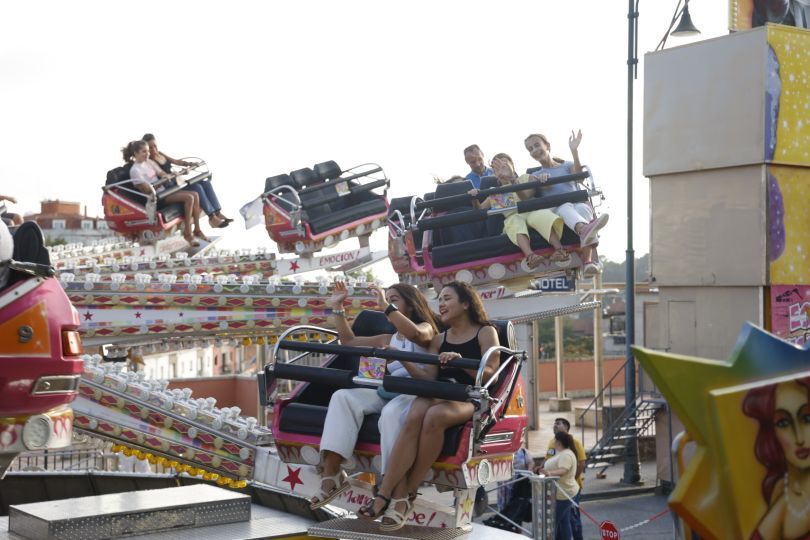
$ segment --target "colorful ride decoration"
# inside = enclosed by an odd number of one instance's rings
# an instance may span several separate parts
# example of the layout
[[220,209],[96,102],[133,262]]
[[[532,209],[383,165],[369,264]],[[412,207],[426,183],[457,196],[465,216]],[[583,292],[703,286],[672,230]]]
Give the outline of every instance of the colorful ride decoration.
[[634,347],[636,357],[683,423],[687,434],[697,447],[670,497],[670,507],[702,538],[713,539],[805,538],[810,532],[808,508],[810,496],[804,481],[810,469],[810,347],[800,348],[752,325],[747,325],[742,329],[734,351],[728,360],[714,360],[661,353],[638,347]]
[[[41,232],[36,224],[28,222],[15,231],[13,257],[0,262],[3,277],[0,286],[0,397],[0,476],[14,455],[22,451],[60,448],[70,446],[73,414],[69,406],[76,396],[79,376],[82,368],[82,346],[78,331],[79,317],[57,280],[53,278]],[[4,223],[0,225],[0,244],[7,244],[11,239]],[[2,251],[10,254],[9,246],[3,246]]]
[[382,168],[374,164],[361,165],[344,171],[332,160],[314,166],[267,178],[264,191],[260,197],[267,231],[278,247],[279,252],[309,255],[351,237],[358,237],[362,247],[368,247],[368,236],[376,229],[384,226],[388,209],[386,194],[390,183]]
[[[210,340],[227,338],[272,339],[288,327],[302,324],[333,325],[331,310],[325,304],[332,291],[326,280],[315,282],[283,282],[275,278],[263,281],[259,275],[245,275],[239,279],[231,275],[182,275],[163,274],[156,277],[151,274],[137,274],[130,281],[125,274],[87,274],[79,281],[74,274],[62,273],[60,277],[69,299],[79,311],[83,340],[89,345],[139,346],[150,343],[169,348],[193,346],[195,340],[205,339]],[[349,283],[356,296],[347,311],[354,314],[376,306],[376,299],[364,283]]]
[[[110,228],[125,237],[143,242],[150,243],[165,239],[183,223],[184,215],[182,204],[165,202],[165,198],[189,185],[210,180],[212,176],[204,162],[200,163],[177,172],[177,182],[167,182],[156,186],[157,199],[152,201],[130,181],[130,166],[126,165],[107,172],[107,182],[103,187],[102,204],[106,220]],[[180,237],[176,241],[178,248],[189,245]]]
[[[424,481],[456,491],[457,508],[441,510],[438,515],[453,517],[431,522],[425,516],[437,515],[437,506],[419,499],[407,523],[435,527],[460,527],[469,525],[476,487],[492,482],[512,479],[513,456],[521,444],[527,424],[526,393],[519,369],[526,354],[506,347],[490,350],[482,359],[458,361],[460,367],[480,369],[494,351],[501,353],[501,371],[490,381],[477,380],[474,386],[438,381],[424,381],[390,376],[374,381],[359,375],[358,357],[376,357],[392,360],[438,363],[437,356],[363,347],[346,347],[332,343],[310,343],[289,339],[298,331],[311,331],[306,327],[287,330],[276,345],[275,363],[267,366],[264,374],[268,397],[272,395],[273,382],[278,379],[304,381],[294,391],[274,403],[273,433],[278,455],[289,470],[313,469],[319,462],[320,439],[331,394],[337,389],[380,385],[392,392],[476,402],[476,410],[471,420],[446,431],[441,454]],[[367,415],[360,430],[353,458],[343,465],[349,473],[366,472],[381,474],[378,415]],[[371,497],[371,486],[353,480],[352,489],[331,503],[354,512]],[[373,332],[386,331],[387,321],[380,312],[365,312],[357,320],[354,327],[356,335],[365,335],[370,326]],[[319,367],[285,363],[281,358],[280,351],[303,353],[295,357],[295,362],[311,353],[330,354],[328,360]],[[514,344],[511,322],[496,322],[502,343]],[[318,477],[314,473],[306,485],[315,494],[319,485]]]
[[538,181],[510,186],[499,186],[495,177],[483,177],[478,198],[482,202],[488,195],[516,191],[570,181],[588,182],[587,188],[562,195],[540,196],[519,202],[517,206],[506,209],[474,209],[469,191],[473,185],[467,180],[437,185],[435,192],[420,197],[404,197],[392,199],[389,211],[389,258],[401,281],[421,286],[431,283],[438,291],[444,283],[457,280],[479,286],[499,283],[518,289],[525,288],[532,278],[564,273],[574,279],[577,269],[584,264],[578,235],[566,227],[561,240],[563,246],[570,254],[570,261],[560,265],[545,258],[553,253],[553,247],[535,231],[530,229],[530,240],[533,251],[544,257],[543,262],[534,269],[529,268],[519,247],[510,241],[503,231],[504,213],[511,210],[520,213],[543,209],[552,209],[565,203],[588,202],[593,208],[592,198],[601,195],[594,185],[590,170],[582,173],[556,178],[543,183]]

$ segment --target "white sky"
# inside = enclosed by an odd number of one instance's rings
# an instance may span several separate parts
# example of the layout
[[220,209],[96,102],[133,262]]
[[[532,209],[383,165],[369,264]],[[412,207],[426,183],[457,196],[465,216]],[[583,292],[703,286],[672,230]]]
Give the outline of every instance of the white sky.
[[[627,4],[624,0],[442,1],[153,1],[25,1],[0,4],[0,193],[17,196],[19,204],[11,209],[23,213],[38,211],[42,198],[82,201],[92,214],[101,215],[101,189],[107,170],[122,163],[119,148],[146,132],[156,133],[161,149],[174,157],[201,156],[209,162],[225,213],[238,218],[238,208],[260,194],[266,177],[334,158],[343,168],[371,161],[381,164],[392,181],[391,196],[420,194],[433,189],[433,177],[467,173],[461,149],[477,142],[488,157],[505,150],[522,169],[533,164],[521,143],[527,134],[540,131],[550,137],[555,153],[568,159],[567,137],[572,128],[581,128],[585,137],[579,151],[606,193],[611,220],[601,237],[600,252],[614,260],[623,260],[626,238],[626,96]],[[641,175],[643,58],[636,91],[635,245],[638,256],[649,251],[648,181]],[[640,0],[640,55],[653,49],[666,29],[678,0]],[[692,0],[689,8],[702,40],[727,33],[728,1]],[[260,226],[245,235],[241,219],[228,229],[227,246],[273,245]],[[696,40],[669,37],[669,47]],[[384,247],[384,232],[377,232],[373,244]]]

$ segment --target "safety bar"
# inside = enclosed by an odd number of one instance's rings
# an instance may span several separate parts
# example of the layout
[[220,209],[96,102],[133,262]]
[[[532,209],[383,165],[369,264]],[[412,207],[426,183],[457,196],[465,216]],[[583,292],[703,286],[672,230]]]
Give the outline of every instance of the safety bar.
[[383,379],[383,387],[386,391],[403,394],[465,402],[474,397],[474,393],[472,387],[468,385],[458,383],[401,377],[387,375]]
[[354,372],[349,370],[322,367],[302,366],[284,363],[278,363],[272,366],[267,366],[264,371],[267,378],[296,380],[301,381],[328,385],[340,388],[351,388],[355,386],[353,382]]
[[33,276],[47,278],[56,276],[56,271],[53,266],[29,262],[18,261],[9,259],[0,262],[0,269],[7,267],[12,270]]
[[[302,204],[304,209],[309,209],[329,203],[347,196],[369,191],[384,186],[388,187],[390,182],[386,179],[381,179],[365,184],[349,188],[349,192],[343,195],[339,193],[329,196],[325,198],[310,202],[308,201]],[[302,190],[299,194],[307,192],[306,190]]]
[[[278,364],[279,362],[278,353],[280,349],[280,344],[284,341],[286,337],[294,333],[304,331],[309,331],[328,334],[338,338],[338,333],[334,330],[328,329],[311,325],[299,325],[290,328],[283,332],[279,337],[273,348],[272,356]],[[306,356],[311,352],[306,352],[305,354],[298,356],[286,363],[293,363]]]
[[[484,371],[488,361],[491,356],[496,353],[506,353],[511,356],[522,355],[525,357],[526,353],[525,351],[517,351],[498,345],[497,346],[493,346],[486,350],[480,362],[476,376],[475,383],[475,387],[481,387]],[[495,381],[503,366],[487,381],[486,386],[487,387]],[[505,364],[507,363],[502,361],[501,364]]]
[[[584,172],[552,178],[545,181],[535,181],[518,184],[512,184],[504,186],[499,186],[478,191],[476,198],[480,201],[485,200],[489,195],[503,193],[521,191],[563,183],[587,179],[591,174],[589,170]],[[473,199],[471,195],[466,193],[462,194],[423,201],[415,206],[417,210],[428,208],[436,210],[444,210],[456,207]]]
[[584,202],[588,200],[588,193],[585,189],[568,193],[548,196],[537,197],[527,200],[518,202],[516,206],[498,209],[475,209],[422,219],[412,226],[419,231],[433,230],[444,227],[480,221],[484,221],[487,217],[516,210],[519,214],[547,208],[554,208],[568,202]]
[[[266,199],[273,197],[281,200],[292,207],[290,211],[296,211],[301,209],[302,203],[297,191],[293,187],[286,185],[280,185],[264,193],[259,197]],[[284,191],[289,191],[292,195],[294,200],[283,199],[279,194]]]
[[526,359],[526,353],[523,351],[512,351],[506,348],[498,346],[502,349],[500,352],[509,352],[509,357],[505,361],[501,361],[499,367],[496,371],[484,385],[484,388],[487,388],[496,381],[500,375],[508,366],[512,362],[519,358],[521,361]]
[[377,166],[375,168],[365,171],[344,177],[339,177],[326,182],[305,188],[300,190],[298,194],[304,194],[309,193],[335,185],[337,183],[341,183],[346,182],[371,175],[384,170],[381,167]]
[[[399,351],[392,349],[361,346],[352,346],[291,341],[287,340],[279,340],[276,346],[280,349],[310,352],[325,354],[346,354],[356,356],[374,357],[384,359],[435,365],[439,365],[440,363],[437,355]],[[460,358],[449,361],[443,365],[451,367],[456,367],[464,369],[478,369],[481,360]]]

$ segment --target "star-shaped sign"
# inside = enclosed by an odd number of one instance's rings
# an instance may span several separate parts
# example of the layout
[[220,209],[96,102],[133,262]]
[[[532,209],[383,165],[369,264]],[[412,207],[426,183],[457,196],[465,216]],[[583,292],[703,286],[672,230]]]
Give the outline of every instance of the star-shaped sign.
[[474,506],[474,502],[473,498],[469,497],[462,502],[462,508],[463,512],[462,515],[462,519],[466,518],[471,519],[471,513]]
[[142,315],[140,312],[136,312],[135,314],[135,318],[138,319],[140,319]]
[[290,272],[291,270],[294,274],[299,269],[299,265],[297,262],[297,260],[294,260],[290,262]]
[[83,314],[85,322],[86,321],[92,320],[93,314],[90,312],[88,311]]
[[[810,370],[810,350],[797,347],[751,325],[745,325],[729,359],[721,361],[663,353],[634,347],[636,357],[667,399],[672,409],[682,421],[689,436],[696,444],[695,454],[680,478],[670,498],[670,506],[703,538],[750,538],[758,526],[767,505],[757,489],[740,489],[739,477],[755,478],[754,485],[761,484],[765,468],[757,464],[755,455],[758,451],[757,421],[744,412],[744,401],[751,388],[773,385],[785,380],[792,380]],[[749,456],[750,466],[743,469],[731,467],[737,456]],[[755,511],[750,502],[753,498],[761,502]]]
[[300,478],[301,467],[294,469],[287,465],[286,465],[288,473],[286,477],[281,481],[289,483],[291,487],[291,491],[294,491],[296,484],[305,484]]

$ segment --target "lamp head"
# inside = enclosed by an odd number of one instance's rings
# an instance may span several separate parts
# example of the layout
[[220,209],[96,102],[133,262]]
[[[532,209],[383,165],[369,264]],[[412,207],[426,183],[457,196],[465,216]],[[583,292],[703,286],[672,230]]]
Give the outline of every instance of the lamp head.
[[680,20],[676,28],[672,31],[670,35],[680,37],[692,36],[700,33],[700,31],[696,28],[692,22],[688,6],[688,0],[687,1],[682,11]]

